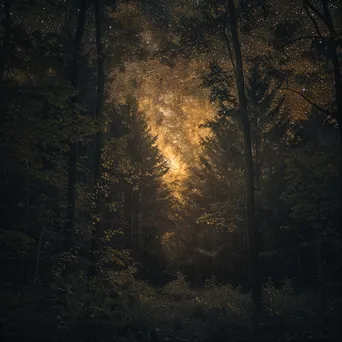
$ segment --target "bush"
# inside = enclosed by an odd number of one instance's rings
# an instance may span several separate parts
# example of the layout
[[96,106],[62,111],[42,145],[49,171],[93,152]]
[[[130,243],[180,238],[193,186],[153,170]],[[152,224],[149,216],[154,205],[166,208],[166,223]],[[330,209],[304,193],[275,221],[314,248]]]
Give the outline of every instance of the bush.
[[[327,299],[328,324],[323,327],[320,312],[320,296],[313,293],[292,294],[286,287],[278,289],[270,282],[264,287],[264,310],[256,315],[249,294],[244,294],[229,285],[218,284],[214,278],[207,281],[203,289],[192,289],[182,275],[161,289],[156,289],[145,282],[135,280],[132,274],[119,273],[115,287],[100,278],[95,281],[93,290],[87,290],[85,284],[75,278],[69,279],[67,284],[58,283],[59,289],[54,290],[53,295],[45,306],[44,312],[37,306],[29,307],[31,315],[27,315],[27,309],[23,308],[22,315],[16,312],[13,322],[25,335],[28,341],[39,340],[39,332],[45,340],[49,331],[53,332],[55,340],[62,337],[62,341],[115,341],[122,342],[149,341],[151,329],[156,330],[161,341],[169,339],[174,341],[181,339],[192,341],[242,341],[246,340],[279,341],[293,341],[311,339],[321,339],[340,334],[338,329],[341,301]],[[2,327],[7,336],[12,336],[12,324],[7,318]],[[72,300],[67,300],[68,291]],[[67,290],[61,292],[61,287]]]

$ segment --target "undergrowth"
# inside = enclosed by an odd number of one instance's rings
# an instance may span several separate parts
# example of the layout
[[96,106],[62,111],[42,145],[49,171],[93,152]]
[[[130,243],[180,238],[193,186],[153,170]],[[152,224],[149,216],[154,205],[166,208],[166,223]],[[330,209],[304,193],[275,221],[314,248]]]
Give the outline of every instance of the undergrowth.
[[[326,312],[323,316],[319,294],[308,292],[294,294],[285,286],[279,290],[270,282],[263,289],[263,308],[261,312],[255,313],[249,295],[229,285],[218,284],[214,279],[208,280],[202,289],[192,289],[182,275],[162,288],[155,288],[142,281],[135,280],[133,274],[125,273],[114,289],[106,282],[98,280],[85,291],[85,286],[76,281],[69,281],[68,286],[60,286],[53,289],[43,301],[22,306],[2,314],[2,331],[5,341],[21,340],[25,337],[25,341],[78,341],[82,342],[109,341],[151,341],[150,330],[156,331],[160,341],[251,341],[289,341],[317,340],[338,341],[340,337],[340,301],[332,296],[326,295]],[[6,295],[7,301],[14,301],[10,297]]]

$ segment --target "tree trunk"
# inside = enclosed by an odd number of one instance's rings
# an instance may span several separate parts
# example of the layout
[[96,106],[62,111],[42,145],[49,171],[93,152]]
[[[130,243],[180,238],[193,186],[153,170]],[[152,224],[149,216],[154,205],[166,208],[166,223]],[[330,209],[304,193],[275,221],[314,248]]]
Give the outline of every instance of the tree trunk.
[[133,190],[130,185],[129,188],[129,221],[131,236],[131,243],[130,248],[134,257],[138,256],[137,255],[136,240],[136,236],[134,220],[134,194]]
[[[141,225],[140,226],[139,202],[140,198],[139,194],[139,190],[138,190],[135,195],[135,225],[137,233],[139,257],[142,258],[144,258],[144,237]],[[144,262],[144,259],[141,259],[141,262]]]
[[[77,169],[78,149],[78,144],[76,141],[70,143],[69,150],[68,180],[68,186],[67,201],[68,201],[65,230],[65,244],[67,251],[73,245],[73,235],[75,223],[76,192]],[[80,0],[80,8],[78,18],[78,22],[74,40],[74,50],[71,71],[71,82],[73,87],[78,88],[78,79],[80,63],[81,47],[84,34],[86,15],[86,6],[87,0]],[[77,95],[72,98],[73,103],[78,102],[78,97]]]
[[44,222],[42,227],[41,230],[37,246],[36,255],[36,262],[35,271],[34,280],[33,284],[35,285],[37,282],[39,278],[39,274],[40,258],[42,246],[43,238],[45,232],[47,220],[46,214],[47,216],[47,208],[45,208],[44,218]]
[[254,173],[255,185],[258,190],[262,189],[261,188],[261,164],[262,166],[261,159],[261,154],[260,150],[261,142],[261,138],[260,134],[256,133],[255,134],[255,144],[254,142],[255,150],[255,158]]
[[304,285],[304,281],[303,268],[301,255],[301,251],[300,246],[298,246],[297,253],[298,268],[300,280],[300,284],[301,288],[302,289]]
[[[104,62],[104,55],[102,39],[101,13],[100,6],[100,0],[95,0],[95,18],[96,40],[97,62],[97,97],[96,114],[96,118],[100,119],[103,117],[104,105],[104,89],[105,85]],[[103,133],[100,129],[96,136],[96,146],[95,169],[95,183],[99,182],[101,178],[101,153],[103,141]]]
[[4,11],[3,27],[4,32],[3,35],[3,43],[0,58],[0,80],[3,81],[4,73],[6,68],[6,64],[8,57],[10,48],[11,32],[12,28],[11,17],[10,6],[10,2],[9,0],[5,0],[4,3],[3,7]]
[[75,224],[75,218],[76,196],[76,190],[77,170],[78,148],[77,142],[70,143],[69,152],[68,179],[68,189],[67,198],[68,204],[67,209],[65,233],[65,244],[66,250],[69,250],[73,243],[73,235]]
[[[329,37],[328,48],[332,62],[334,78],[335,97],[337,108],[337,110],[335,114],[335,118],[339,127],[341,145],[342,147],[342,77],[340,65],[339,55],[337,49],[337,44],[338,34],[335,29],[333,20],[330,13],[328,1],[322,1],[324,18],[324,21],[329,31]],[[341,161],[340,178],[341,182],[340,193],[341,197],[340,214],[340,238],[342,238],[342,163]]]
[[[89,270],[90,276],[97,276],[97,271],[96,264],[98,260],[96,256],[99,250],[102,226],[102,216],[103,206],[101,192],[101,154],[103,142],[103,132],[101,128],[96,135],[95,159],[94,166],[94,184],[97,195],[95,198],[96,202],[96,215],[98,219],[95,225],[95,230],[92,235],[91,246],[91,266]],[[95,12],[95,35],[96,41],[97,63],[97,92],[96,115],[96,119],[102,119],[103,115],[104,107],[105,74],[104,73],[104,55],[102,39],[102,26],[100,0],[94,0]]]
[[[25,218],[24,230],[24,234],[27,235],[29,217],[30,207],[30,197],[31,195],[30,182],[27,175],[26,180],[26,192],[27,190],[26,199]],[[23,255],[22,263],[22,267],[21,274],[22,280],[24,283],[25,267],[25,259]],[[22,250],[23,254],[24,256],[24,250]]]
[[326,320],[326,304],[325,283],[324,264],[324,260],[322,250],[323,250],[322,245],[321,237],[315,237],[316,250],[317,260],[317,274],[319,279],[320,289],[321,309],[322,320],[325,324]]
[[243,64],[241,49],[237,28],[237,23],[234,0],[228,0],[228,8],[230,16],[230,24],[235,55],[236,65],[236,79],[239,102],[239,106],[244,136],[244,152],[246,172],[246,218],[249,246],[249,250],[251,270],[252,292],[252,298],[256,308],[258,311],[260,309],[262,298],[260,274],[259,257],[257,235],[257,229],[255,219],[254,186],[254,179],[252,153],[250,124],[247,109],[247,103],[245,91],[245,86]]

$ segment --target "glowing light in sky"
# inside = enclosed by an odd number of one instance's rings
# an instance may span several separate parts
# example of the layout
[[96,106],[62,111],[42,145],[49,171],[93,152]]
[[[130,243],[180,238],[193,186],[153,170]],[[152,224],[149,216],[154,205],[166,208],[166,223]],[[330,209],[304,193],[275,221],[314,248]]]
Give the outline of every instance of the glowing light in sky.
[[[159,49],[167,39],[177,41],[178,37],[176,33],[167,29],[162,32],[154,28],[152,23],[142,17],[142,13],[135,5],[127,3],[115,14],[123,16],[127,27],[134,25],[140,28],[139,36],[142,40],[144,47],[150,54],[149,59],[143,60],[136,58],[126,62],[123,68],[113,71],[113,81],[112,94],[114,102],[124,102],[127,95],[135,96],[139,104],[139,109],[145,113],[152,133],[157,136],[157,144],[162,153],[169,162],[170,172],[165,176],[166,182],[183,181],[188,176],[188,167],[197,163],[201,151],[200,147],[201,137],[205,137],[210,130],[199,127],[201,123],[213,118],[216,112],[214,105],[208,101],[208,93],[201,85],[201,75],[208,70],[208,61],[214,59],[222,62],[226,68],[231,68],[224,41],[219,39],[212,39],[210,56],[199,53],[186,60],[180,57],[172,60],[172,66],[162,63]],[[241,33],[241,43],[246,61],[261,56],[277,55],[269,42],[272,38],[271,34],[279,23],[279,15],[281,20],[295,18],[301,9],[300,2],[294,0],[274,2],[276,16],[270,17],[265,26],[261,19],[255,28],[247,34]],[[293,70],[304,75],[308,73],[317,72],[317,66],[311,60],[300,55],[301,44],[288,47],[287,52],[299,57],[290,59],[283,67],[284,71]],[[323,102],[328,102],[333,89],[331,84],[322,79],[310,85],[310,89],[303,85],[298,85],[295,79],[290,79],[288,86],[295,88],[307,94],[315,93],[315,97]],[[284,108],[296,119],[306,117],[312,108],[304,99],[293,93],[287,92]],[[180,10],[178,18],[189,15],[197,16],[192,4],[188,2],[170,2],[175,13]],[[309,20],[307,26],[307,35],[311,34],[312,26]],[[317,103],[323,105],[326,103]]]
[[207,130],[199,126],[207,120],[213,118],[215,111],[214,106],[209,102],[206,90],[200,86],[199,71],[202,67],[200,63],[197,65],[192,62],[191,68],[188,61],[178,60],[174,68],[162,64],[158,61],[151,60],[127,64],[125,71],[116,75],[116,79],[113,84],[113,91],[116,101],[125,101],[125,95],[132,92],[131,84],[135,82],[139,86],[133,89],[133,94],[138,101],[140,110],[146,114],[152,135],[157,136],[157,143],[160,150],[169,163],[169,171],[164,178],[168,183],[181,182],[188,176],[188,166],[197,163],[200,152],[200,146],[201,138],[207,134]]

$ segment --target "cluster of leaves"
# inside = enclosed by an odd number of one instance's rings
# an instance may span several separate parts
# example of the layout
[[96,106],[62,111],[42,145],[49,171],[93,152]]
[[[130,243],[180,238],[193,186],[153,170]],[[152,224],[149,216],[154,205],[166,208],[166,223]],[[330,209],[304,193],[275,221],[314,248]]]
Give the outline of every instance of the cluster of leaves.
[[[131,308],[130,322],[127,326],[131,328],[127,333],[139,338],[145,329],[156,330],[160,340],[172,339],[177,340],[223,340],[227,338],[237,341],[255,338],[268,341],[276,338],[282,341],[287,341],[292,339],[329,338],[329,332],[324,336],[320,334],[320,316],[319,295],[308,292],[298,295],[294,295],[290,293],[287,286],[278,289],[270,282],[264,287],[264,312],[257,314],[253,312],[253,306],[248,294],[244,293],[239,289],[234,289],[229,285],[220,284],[215,278],[208,279],[203,288],[191,288],[182,274],[178,274],[177,279],[157,290],[141,282],[134,283],[131,288],[138,288],[139,296]],[[331,309],[335,305],[331,298],[328,305]]]
[[[112,103],[105,108],[105,116],[94,119],[92,113],[96,110],[93,99],[96,92],[93,11],[89,1],[80,2],[44,1],[27,7],[25,3],[5,1],[2,8],[4,19],[1,23],[1,34],[11,37],[1,45],[0,104],[2,113],[0,125],[0,174],[1,182],[0,213],[1,227],[0,234],[2,295],[11,313],[0,311],[4,338],[11,340],[25,336],[26,340],[65,340],[69,338],[109,338],[116,326],[114,322],[129,313],[119,291],[131,286],[136,269],[133,265],[132,253],[143,266],[151,265],[155,253],[159,253],[156,232],[163,227],[163,218],[167,216],[167,200],[170,193],[161,179],[168,170],[148,127],[144,115],[137,110],[137,104],[132,98],[119,108]],[[138,23],[133,20],[134,28],[126,27],[130,18],[121,12],[118,19],[112,9],[106,7],[103,12],[107,24],[104,30],[106,55],[111,57],[111,47],[107,42],[115,36],[116,61],[119,66],[134,51],[134,58],[142,58],[143,47],[130,49],[122,34],[130,38]],[[107,129],[101,155],[102,178],[94,183],[95,136]],[[152,248],[151,256],[146,256],[144,246],[148,243]],[[85,6],[86,12],[83,26],[79,18]],[[78,47],[75,41],[82,30],[84,34]],[[138,33],[134,32],[137,43],[141,43]],[[42,13],[50,13],[46,22]],[[68,217],[71,206],[75,214]],[[134,211],[134,222],[129,221]],[[130,242],[131,232],[136,237]],[[18,332],[12,331],[14,323]],[[76,160],[74,173],[72,162]],[[68,231],[71,221],[72,231]]]

